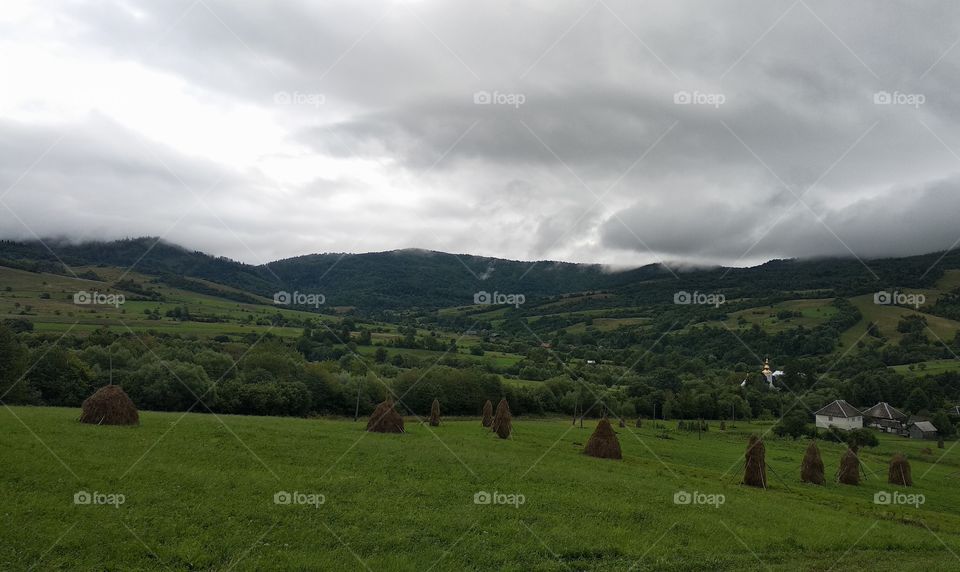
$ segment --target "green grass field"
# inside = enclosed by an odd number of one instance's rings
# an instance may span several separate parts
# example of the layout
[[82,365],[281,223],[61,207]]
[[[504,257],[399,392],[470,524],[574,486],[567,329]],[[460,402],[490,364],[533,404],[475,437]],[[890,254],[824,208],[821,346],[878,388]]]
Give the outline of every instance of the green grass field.
[[[874,505],[874,492],[893,490],[880,475],[855,488],[834,483],[821,487],[799,484],[798,469],[805,443],[767,439],[771,489],[766,491],[739,486],[737,470],[749,431],[765,431],[769,425],[746,425],[721,433],[716,425],[699,441],[696,434],[670,432],[672,439],[658,439],[654,427],[619,429],[624,461],[595,460],[579,453],[595,422],[573,429],[568,420],[515,420],[513,438],[504,442],[482,430],[475,419],[448,421],[433,431],[409,418],[405,435],[365,434],[362,422],[143,412],[141,427],[124,428],[78,425],[76,409],[14,407],[0,409],[0,449],[3,461],[0,492],[5,500],[0,516],[0,568],[56,570],[676,570],[960,570],[960,451],[896,437],[881,437],[881,446],[862,455],[868,470],[884,473],[890,454],[901,449],[911,457],[916,486],[908,491],[926,496],[921,507]],[[674,504],[679,491],[726,496],[720,506]],[[78,491],[125,496],[118,506],[73,503]],[[474,495],[481,491],[524,496],[523,504],[475,504]],[[276,492],[324,495],[324,504],[274,504]],[[834,474],[842,448],[821,443],[828,476]]]

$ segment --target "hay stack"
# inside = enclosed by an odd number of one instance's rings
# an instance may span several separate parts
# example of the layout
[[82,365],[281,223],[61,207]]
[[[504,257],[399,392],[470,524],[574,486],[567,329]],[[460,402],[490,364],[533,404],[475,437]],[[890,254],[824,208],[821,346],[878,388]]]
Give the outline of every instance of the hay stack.
[[501,439],[507,439],[510,435],[512,431],[512,418],[507,400],[503,397],[498,404],[491,426],[492,431],[496,433]]
[[587,443],[584,450],[585,455],[599,458],[614,459],[622,459],[622,455],[620,445],[617,437],[607,417],[605,415],[600,421]]
[[487,400],[483,407],[482,418],[482,426],[486,428],[491,426],[493,421],[493,407],[491,401]]
[[938,441],[937,446],[939,449],[943,449],[945,446],[944,440],[943,437],[939,437]]
[[129,397],[119,385],[107,385],[99,389],[82,403],[82,410],[79,422],[100,425],[139,425],[139,416],[137,408]]
[[619,424],[620,428],[625,428],[626,426],[626,424],[625,419],[621,418],[620,417]]
[[397,412],[391,399],[387,398],[385,401],[379,404],[371,415],[366,428],[367,432],[392,433],[404,433],[404,421],[402,416]]
[[909,462],[903,454],[897,452],[890,461],[888,472],[888,483],[903,486],[913,486],[912,482],[911,467]]
[[756,435],[751,435],[749,439],[748,446],[745,453],[745,460],[743,484],[756,487],[766,488],[767,479],[765,457],[765,447],[763,441]]
[[811,441],[806,451],[802,461],[801,470],[801,482],[808,483],[819,485],[825,485],[824,465],[818,448],[815,441]]
[[640,417],[638,417],[636,421],[636,427],[638,428],[642,428],[642,418]]
[[440,425],[440,404],[437,398],[432,403],[431,409],[431,413],[429,423],[430,426],[435,427]]
[[721,420],[719,428],[721,431],[725,431],[726,430],[726,426],[725,421]]
[[858,485],[860,481],[860,473],[859,460],[855,449],[848,449],[841,458],[839,471],[837,479],[841,483],[851,485]]

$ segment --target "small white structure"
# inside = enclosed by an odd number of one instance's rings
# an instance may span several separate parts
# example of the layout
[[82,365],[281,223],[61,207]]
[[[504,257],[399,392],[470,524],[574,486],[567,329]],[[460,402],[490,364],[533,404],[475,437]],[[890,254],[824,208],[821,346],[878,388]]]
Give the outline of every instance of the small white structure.
[[844,400],[836,400],[821,409],[815,413],[816,427],[821,428],[828,429],[832,427],[842,430],[858,429],[863,427],[863,420],[862,413]]

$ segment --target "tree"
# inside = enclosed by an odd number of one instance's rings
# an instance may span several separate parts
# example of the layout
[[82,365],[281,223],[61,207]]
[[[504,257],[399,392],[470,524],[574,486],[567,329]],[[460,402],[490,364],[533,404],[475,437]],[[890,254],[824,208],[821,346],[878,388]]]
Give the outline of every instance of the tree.
[[10,329],[0,323],[0,365],[0,402],[9,403],[25,403],[29,401],[29,389],[25,381],[20,379],[26,369],[28,352],[19,341]]
[[911,412],[916,413],[928,409],[929,405],[929,399],[926,393],[921,388],[917,387],[910,393],[906,403],[906,408]]

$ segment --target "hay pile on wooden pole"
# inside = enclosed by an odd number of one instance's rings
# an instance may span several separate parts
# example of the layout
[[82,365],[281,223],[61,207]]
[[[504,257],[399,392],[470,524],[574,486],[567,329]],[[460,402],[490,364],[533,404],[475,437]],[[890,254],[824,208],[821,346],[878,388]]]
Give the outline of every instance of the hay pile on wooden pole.
[[621,417],[619,421],[619,424],[620,428],[624,428],[626,427],[626,423],[624,418]]
[[852,449],[848,449],[841,458],[840,465],[837,478],[840,483],[851,485],[858,485],[860,482],[860,469],[858,456],[856,451]]
[[498,404],[496,410],[491,426],[492,431],[498,435],[502,439],[507,439],[510,435],[512,431],[512,418],[506,398],[502,398]]
[[765,457],[765,447],[763,441],[756,435],[751,435],[749,439],[748,446],[745,453],[745,460],[743,484],[756,487],[766,488],[767,479]]
[[491,427],[493,420],[493,407],[491,401],[487,400],[483,406],[482,415],[482,426],[486,428],[487,427]]
[[584,453],[589,456],[600,458],[613,459],[622,459],[622,455],[620,445],[617,436],[612,427],[607,417],[604,416],[599,423],[585,446]]
[[824,465],[818,448],[815,441],[811,441],[806,450],[802,461],[801,470],[801,482],[808,483],[819,485],[825,485]]
[[904,455],[900,453],[896,453],[892,458],[889,465],[888,474],[888,483],[903,486],[913,486],[910,463]]
[[430,416],[429,425],[435,427],[440,425],[440,404],[438,399],[434,399],[431,408],[431,414]]
[[139,416],[137,408],[129,397],[119,385],[106,385],[99,389],[82,403],[82,409],[79,421],[83,423],[102,425],[139,425]]
[[636,421],[636,427],[638,428],[642,428],[642,417],[638,417]]
[[367,432],[392,433],[404,433],[404,421],[402,416],[396,411],[392,399],[388,398],[379,404],[371,415],[366,428]]
[[721,420],[719,428],[721,431],[725,431],[726,430],[726,426],[725,421]]

